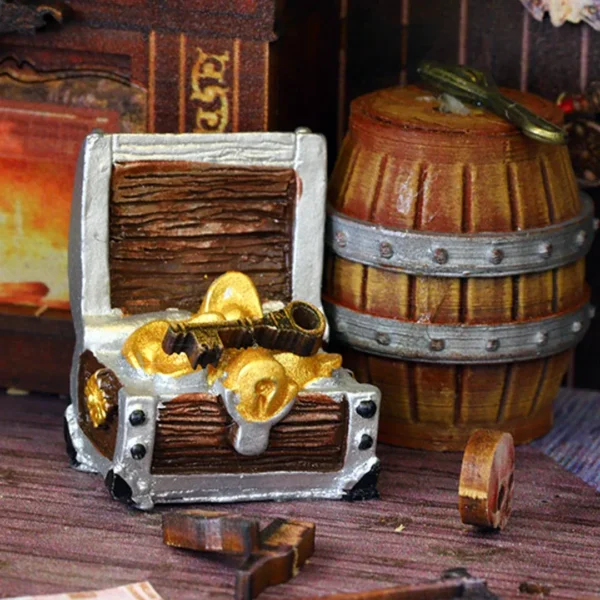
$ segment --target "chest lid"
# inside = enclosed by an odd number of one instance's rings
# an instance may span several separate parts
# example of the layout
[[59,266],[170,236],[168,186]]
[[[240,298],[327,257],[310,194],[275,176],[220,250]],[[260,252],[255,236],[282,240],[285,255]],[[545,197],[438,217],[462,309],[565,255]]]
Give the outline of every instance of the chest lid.
[[76,323],[81,316],[113,315],[115,309],[124,315],[154,312],[173,308],[196,311],[211,282],[226,271],[242,271],[252,278],[263,301],[305,300],[319,306],[325,213],[326,151],[323,136],[302,131],[295,133],[189,134],[174,135],[92,134],[83,146],[74,195],[70,241],[70,273],[71,303]]

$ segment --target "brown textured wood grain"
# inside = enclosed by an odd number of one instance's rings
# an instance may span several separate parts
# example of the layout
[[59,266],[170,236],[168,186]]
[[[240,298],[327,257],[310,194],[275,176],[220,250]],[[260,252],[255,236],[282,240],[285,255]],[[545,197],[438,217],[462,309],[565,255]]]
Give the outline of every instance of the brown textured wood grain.
[[105,377],[101,387],[106,396],[109,403],[114,407],[109,414],[106,423],[98,427],[93,427],[86,405],[86,399],[84,391],[88,379],[99,369],[106,369],[105,365],[98,360],[91,351],[87,350],[79,357],[78,388],[78,422],[83,432],[101,454],[109,460],[113,460],[118,428],[118,392],[121,386],[113,372],[109,372],[110,377]]
[[243,271],[252,277],[262,299],[288,301],[291,297],[291,267],[293,212],[296,195],[296,181],[294,170],[265,167],[239,167],[177,162],[173,163],[140,162],[116,165],[113,172],[110,208],[110,247],[111,304],[131,314],[174,307],[196,311],[210,283],[219,275],[229,270]]
[[176,397],[159,409],[152,467],[152,472],[156,474],[283,471],[307,471],[324,472],[338,470],[342,466],[346,448],[347,402],[338,403],[323,394],[307,393],[299,395],[290,413],[279,423],[271,429],[268,448],[262,455],[249,457],[238,454],[229,440],[230,431],[234,425],[219,396],[208,394],[187,394]]
[[[163,535],[166,544],[208,554],[216,560],[235,566],[236,572],[235,600],[252,600],[268,587],[285,583],[297,575],[315,549],[315,523],[276,518],[259,530],[259,518],[231,513],[193,509],[163,514]],[[232,562],[231,557],[241,559]]]
[[187,509],[163,514],[162,525],[164,543],[172,547],[183,548],[200,552],[215,553],[219,559],[233,556],[247,558],[253,553],[260,550],[260,532],[259,521],[236,512],[220,511],[208,511],[200,509]]
[[[577,599],[595,594],[600,588],[600,572],[590,567],[598,562],[598,524],[600,520],[600,497],[595,490],[532,447],[517,447],[516,492],[510,524],[500,536],[476,534],[459,521],[456,498],[461,456],[457,453],[432,453],[380,445],[377,450],[382,463],[379,487],[382,499],[365,502],[307,501],[228,504],[218,509],[247,512],[267,521],[276,517],[315,522],[317,529],[315,554],[293,582],[265,590],[262,600],[299,599],[345,592],[364,592],[377,588],[415,584],[437,578],[443,570],[465,565],[472,575],[486,578],[491,591],[503,598],[521,598],[518,587],[524,581],[552,587],[550,598]],[[9,397],[0,393],[0,596],[11,597],[102,589],[147,578],[164,600],[200,600],[233,598],[234,577],[229,567],[193,553],[169,548],[163,542],[161,523],[163,513],[181,510],[181,506],[164,507],[150,512],[135,511],[109,498],[102,477],[72,470],[65,455],[61,424],[66,402],[51,396]],[[598,393],[578,391],[576,402],[592,405],[600,402]],[[562,400],[575,400],[573,391],[562,390]],[[572,447],[578,452],[578,443],[571,437]],[[394,531],[400,524],[406,526],[401,533]],[[556,418],[570,418],[563,410]]]
[[[334,208],[351,217],[393,228],[457,234],[523,230],[563,222],[579,214],[580,202],[566,147],[540,144],[524,138],[511,124],[488,113],[462,117],[439,114],[434,104],[421,100],[430,93],[418,87],[386,89],[360,98],[353,103],[350,128],[331,179],[328,197]],[[568,366],[570,352],[545,359],[493,366],[467,366],[396,361],[343,350],[346,363],[360,379],[380,386],[383,392],[382,417],[379,436],[385,442],[436,449],[461,449],[475,426],[511,430],[518,444],[543,434],[551,424],[551,402]],[[546,272],[494,278],[466,278],[418,277],[358,264],[332,255],[326,258],[324,293],[328,300],[357,311],[383,317],[442,324],[498,324],[532,320],[575,309],[588,299],[582,262]],[[512,91],[512,95],[552,121],[561,122],[562,116],[553,104],[537,97]]]
[[515,452],[512,436],[504,432],[478,428],[470,437],[464,452],[459,483],[459,510],[462,522],[485,529],[503,529],[507,524],[511,513],[514,488]]

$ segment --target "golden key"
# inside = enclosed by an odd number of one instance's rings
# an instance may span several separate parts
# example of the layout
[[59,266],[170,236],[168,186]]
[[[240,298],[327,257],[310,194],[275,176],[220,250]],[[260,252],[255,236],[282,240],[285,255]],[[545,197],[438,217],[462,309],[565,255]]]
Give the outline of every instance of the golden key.
[[471,67],[454,65],[443,65],[430,61],[423,61],[418,68],[418,72],[423,81],[439,91],[448,93],[462,101],[484,107],[501,117],[512,122],[528,137],[540,142],[555,144],[565,144],[566,136],[565,131],[560,127],[544,119],[520,104],[502,95],[493,80],[482,72]]
[[163,350],[168,354],[183,352],[187,355],[191,365],[194,369],[199,365],[203,368],[210,364],[217,364],[225,348],[245,348],[256,345],[269,349],[291,352],[300,356],[314,355],[321,346],[326,324],[323,314],[315,307],[308,303],[300,301],[293,301],[280,310],[272,312],[259,319],[246,318],[233,321],[226,321],[215,323],[193,324],[182,322],[171,323],[163,341]]

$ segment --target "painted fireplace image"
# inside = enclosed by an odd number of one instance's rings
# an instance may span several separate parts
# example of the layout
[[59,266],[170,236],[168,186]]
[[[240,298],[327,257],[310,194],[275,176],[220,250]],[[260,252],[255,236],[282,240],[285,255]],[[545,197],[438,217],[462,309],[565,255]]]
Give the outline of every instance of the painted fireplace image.
[[69,309],[67,274],[67,244],[71,198],[78,153],[82,142],[87,134],[96,128],[107,132],[128,131],[143,131],[145,127],[145,93],[142,89],[99,72],[71,71],[50,74],[39,73],[26,63],[22,66],[5,61],[0,67],[0,222],[3,232],[0,242],[0,303],[21,304],[62,309]]
[[0,101],[1,132],[0,145],[0,219],[5,233],[0,240],[0,254],[2,258],[0,269],[0,300],[8,303],[43,305],[56,308],[68,308],[67,264],[68,221],[79,142],[92,128],[115,130],[117,126],[117,116],[107,111],[84,109],[56,110],[40,104],[23,105]]

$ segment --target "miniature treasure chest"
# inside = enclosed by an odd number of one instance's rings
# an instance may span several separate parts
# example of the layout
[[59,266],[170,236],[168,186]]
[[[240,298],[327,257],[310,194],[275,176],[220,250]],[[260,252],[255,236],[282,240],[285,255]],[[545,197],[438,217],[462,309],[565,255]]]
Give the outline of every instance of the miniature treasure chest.
[[72,404],[67,408],[65,433],[72,462],[78,469],[101,473],[114,497],[148,510],[157,502],[228,501],[305,498],[368,498],[376,495],[378,463],[375,451],[379,413],[379,392],[374,386],[357,383],[341,365],[341,356],[320,350],[327,327],[320,300],[325,213],[326,153],[323,137],[300,130],[294,134],[262,133],[187,135],[89,135],[82,150],[74,195],[70,244],[70,294],[77,341],[71,376]]

